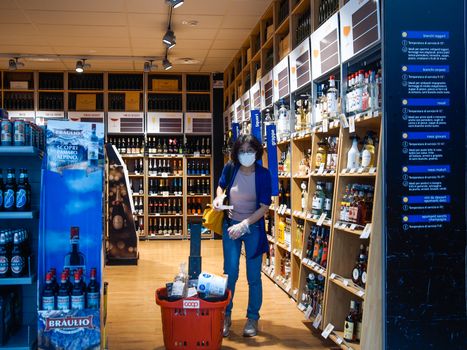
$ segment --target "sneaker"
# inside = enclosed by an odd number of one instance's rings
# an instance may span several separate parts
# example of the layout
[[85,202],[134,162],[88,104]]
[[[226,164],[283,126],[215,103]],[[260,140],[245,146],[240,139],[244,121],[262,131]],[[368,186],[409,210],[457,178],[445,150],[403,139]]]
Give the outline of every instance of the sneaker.
[[225,315],[223,329],[223,337],[228,337],[230,333],[231,321],[231,316],[229,315]]
[[246,337],[253,337],[257,335],[258,329],[258,321],[256,320],[251,319],[247,319],[243,332],[243,336]]

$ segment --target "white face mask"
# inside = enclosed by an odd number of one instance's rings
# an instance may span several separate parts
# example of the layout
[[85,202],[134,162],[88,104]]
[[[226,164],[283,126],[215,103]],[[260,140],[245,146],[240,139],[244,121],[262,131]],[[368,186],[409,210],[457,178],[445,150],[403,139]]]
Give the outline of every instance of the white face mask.
[[256,157],[256,153],[240,153],[238,159],[239,157],[239,160],[240,164],[246,167],[249,167],[255,163]]

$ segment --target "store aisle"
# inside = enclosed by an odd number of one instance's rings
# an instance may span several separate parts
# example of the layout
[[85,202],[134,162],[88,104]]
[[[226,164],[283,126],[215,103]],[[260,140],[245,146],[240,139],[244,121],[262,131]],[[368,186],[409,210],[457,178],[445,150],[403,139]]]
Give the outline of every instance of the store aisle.
[[[149,350],[164,349],[160,311],[159,307],[155,304],[154,291],[172,279],[177,272],[180,263],[188,260],[189,250],[189,241],[148,241],[140,243],[140,258],[138,266],[109,266],[105,268],[104,280],[109,282],[107,330],[110,350],[118,349]],[[223,342],[223,349],[241,349],[261,346],[262,349],[328,349],[319,338],[315,337],[302,322],[303,316],[290,299],[263,274],[264,298],[259,336],[247,340],[242,334],[247,304],[247,285],[244,260],[242,257],[241,270],[233,314],[233,325],[230,337]],[[202,241],[203,270],[218,274],[222,274],[222,249],[220,241]]]

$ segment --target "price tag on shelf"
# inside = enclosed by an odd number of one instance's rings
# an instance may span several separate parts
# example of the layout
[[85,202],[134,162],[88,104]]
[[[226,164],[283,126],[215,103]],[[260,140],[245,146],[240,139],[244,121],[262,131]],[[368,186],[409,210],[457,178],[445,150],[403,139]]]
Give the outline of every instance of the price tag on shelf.
[[345,115],[346,114],[341,113],[339,116],[339,119],[343,127],[344,128],[348,128],[349,126],[347,119]]
[[354,133],[355,131],[355,117],[353,116],[349,116],[348,120],[349,126],[349,133]]
[[188,289],[187,293],[187,297],[191,297],[197,295],[197,289],[194,287],[192,287]]
[[209,195],[206,193],[201,194],[204,196],[205,196]]
[[365,293],[365,292],[361,290],[360,289],[357,293],[357,294],[359,297],[363,297]]
[[289,293],[291,289],[291,285],[289,283],[286,287],[286,292]]
[[309,212],[306,216],[307,219],[311,219],[312,218],[312,214],[310,213]]
[[313,311],[313,307],[310,305],[309,305],[305,312],[305,317],[307,320],[310,319],[312,311]]
[[323,174],[324,170],[324,168],[325,164],[323,163],[321,163],[319,169],[317,170],[317,174],[319,175]]
[[196,157],[200,157],[200,152],[194,152],[193,156]]
[[376,169],[377,171],[376,167],[372,167],[369,169],[369,173],[371,174],[376,173]]
[[378,117],[379,115],[379,111],[374,111],[373,113],[373,117]]
[[323,133],[327,133],[329,129],[329,121],[328,119],[324,119],[322,122],[322,128]]
[[339,345],[341,345],[343,341],[343,339],[341,337],[337,336],[336,337],[336,343]]
[[313,327],[316,329],[318,329],[318,327],[319,327],[322,320],[322,315],[320,314],[322,313],[318,314],[313,323]]
[[163,191],[162,194],[163,197],[168,197],[169,196],[169,192],[167,191]]
[[356,224],[351,224],[350,226],[350,230],[355,230],[357,226]]
[[365,168],[361,167],[360,167],[357,172],[360,174],[362,174],[364,172]]
[[306,308],[305,305],[304,306],[301,302],[298,306],[299,310],[303,312]]
[[343,283],[346,287],[347,286],[349,285],[349,281],[347,279],[343,279]]
[[360,236],[361,239],[366,239],[370,236],[371,232],[371,223],[368,223],[363,230],[362,234]]
[[325,271],[325,269],[321,268],[319,270],[320,275],[321,273],[322,275]]
[[336,222],[334,226],[334,228],[339,228],[340,226],[340,222]]
[[352,174],[356,172],[356,169],[355,168],[351,168],[349,171],[350,174]]
[[168,173],[162,173],[161,175],[163,178],[167,178],[168,177]]
[[341,174],[346,174],[348,169],[347,168],[343,168],[345,169],[342,169]]
[[322,226],[326,217],[327,214],[326,213],[322,213],[318,220],[317,224],[315,225],[319,226]]
[[330,279],[334,279],[336,276],[336,274],[335,273],[331,273],[330,278]]
[[156,213],[155,216],[160,216],[160,213]]
[[329,323],[321,334],[321,336],[325,339],[327,339],[332,331],[333,331],[334,327],[335,326],[330,323]]

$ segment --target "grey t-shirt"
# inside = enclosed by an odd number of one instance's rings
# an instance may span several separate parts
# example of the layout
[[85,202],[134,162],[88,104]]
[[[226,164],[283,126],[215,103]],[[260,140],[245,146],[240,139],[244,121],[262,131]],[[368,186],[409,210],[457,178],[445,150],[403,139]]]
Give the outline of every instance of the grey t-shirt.
[[233,182],[230,192],[229,203],[233,206],[233,210],[230,210],[229,217],[234,220],[241,221],[247,218],[256,211],[256,196],[255,171],[247,175],[240,170],[239,170]]

